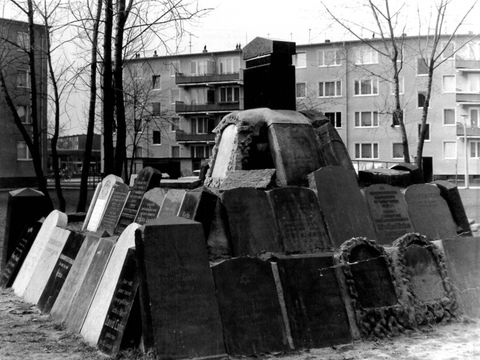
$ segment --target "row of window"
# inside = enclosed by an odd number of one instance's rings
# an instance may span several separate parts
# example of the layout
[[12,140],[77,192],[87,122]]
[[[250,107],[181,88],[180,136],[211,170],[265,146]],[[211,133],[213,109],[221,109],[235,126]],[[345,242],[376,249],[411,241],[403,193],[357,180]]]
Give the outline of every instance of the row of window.
[[[191,158],[195,158],[202,159],[208,158],[211,156],[213,145],[191,145],[190,148],[190,154]],[[180,158],[180,146],[171,146],[170,149],[172,158]],[[143,147],[137,146],[135,150],[135,157],[140,158],[146,156]],[[25,159],[18,159],[21,160],[27,160]]]

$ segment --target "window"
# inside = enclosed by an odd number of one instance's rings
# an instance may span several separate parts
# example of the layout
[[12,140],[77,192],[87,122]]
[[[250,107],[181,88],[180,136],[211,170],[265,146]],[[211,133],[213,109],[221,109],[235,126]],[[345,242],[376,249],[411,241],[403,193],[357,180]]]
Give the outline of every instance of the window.
[[378,112],[374,111],[375,112],[355,112],[355,127],[378,127]]
[[199,117],[197,118],[192,118],[191,121],[191,133],[194,134],[206,134],[212,132],[214,127],[214,123],[213,119],[206,117]]
[[30,49],[30,37],[28,32],[17,32],[17,37],[16,42],[20,49],[18,50],[22,50],[29,51]]
[[[399,95],[405,94],[404,93],[404,77],[399,77]],[[394,95],[395,95],[395,84],[393,80],[392,79],[391,86],[391,94]]]
[[161,75],[152,75],[152,89],[161,89],[160,82]]
[[428,73],[428,67],[426,62],[425,59],[421,58],[417,58],[417,75],[427,75]]
[[328,82],[319,82],[319,97],[338,97],[342,95],[342,90],[341,81],[330,81]]
[[171,131],[175,131],[179,129],[179,118],[172,118],[170,119],[171,123]]
[[297,83],[296,86],[296,97],[298,98],[302,98],[306,97],[306,83]]
[[319,50],[317,54],[318,56],[318,65],[321,66],[337,66],[341,65],[341,62],[340,51],[336,49],[326,49],[324,50]]
[[392,158],[395,159],[403,159],[403,144],[401,143],[393,143],[392,146]]
[[419,91],[417,97],[417,104],[418,108],[423,108],[425,104],[426,100],[426,93],[423,91]]
[[480,92],[480,74],[476,73],[471,73],[467,75],[467,80],[468,84],[469,92],[477,93]]
[[134,128],[135,132],[141,132],[142,130],[142,120],[140,117],[139,119],[135,119],[134,122]]
[[239,101],[239,87],[220,87],[220,97],[219,101],[223,103],[226,102],[230,103]]
[[152,115],[155,116],[159,116],[161,113],[161,106],[160,102],[152,102]]
[[231,58],[222,58],[218,60],[217,65],[218,73],[221,74],[225,74],[238,73],[240,68],[240,59],[237,57],[233,57]]
[[446,93],[450,93],[455,92],[456,88],[455,80],[455,76],[453,75],[444,75],[442,85],[443,83],[443,92]]
[[175,102],[180,100],[180,90],[178,89],[170,89],[170,99],[172,104],[176,103]]
[[392,126],[399,126],[401,121],[403,120],[403,111],[401,108],[399,111],[395,110],[393,111],[392,116]]
[[293,56],[293,63],[296,68],[303,68],[307,66],[306,57],[306,53],[304,52],[300,53],[298,53],[294,55]]
[[211,61],[207,61],[206,59],[202,59],[200,60],[192,60],[191,63],[191,74],[194,75],[204,75],[215,72],[214,71],[214,66],[213,68],[214,63]]
[[455,109],[444,109],[443,112],[443,125],[456,125],[455,113]]
[[32,158],[29,150],[25,142],[23,141],[17,141],[17,160],[25,161],[27,160],[31,160]]
[[358,96],[363,95],[378,95],[378,79],[364,79],[360,80],[355,80],[354,83],[354,95]]
[[144,157],[143,156],[143,148],[141,146],[137,146],[135,149],[135,157],[138,158]]
[[330,122],[335,128],[339,128],[342,126],[341,119],[341,112],[327,112],[323,114],[328,118]]
[[378,62],[378,52],[377,52],[373,49],[369,47],[361,47],[363,48],[358,48],[355,53],[355,64],[359,65],[372,64],[377,64]]
[[154,130],[152,134],[153,136],[152,141],[154,145],[160,145],[161,143],[161,132],[158,130]]
[[209,145],[196,145],[191,147],[191,157],[194,158],[208,158],[210,157],[211,149]]
[[30,86],[29,75],[29,71],[27,70],[18,70],[17,72],[16,81],[17,87],[24,88],[29,88]]
[[378,159],[378,143],[355,143],[355,158],[358,159]]
[[20,118],[21,122],[24,124],[31,124],[32,122],[32,120],[30,116],[29,107],[24,105],[19,105],[21,106],[17,106],[17,113]]
[[[427,123],[426,125],[425,123],[426,127],[425,141],[429,141],[430,139],[430,124]],[[418,124],[418,136],[420,139],[421,124]]]
[[479,127],[479,113],[480,109],[476,108],[471,108],[469,112],[470,114],[470,126],[473,127]]
[[172,158],[176,158],[180,157],[180,150],[179,146],[171,146],[171,156]]
[[449,58],[453,58],[455,51],[455,44],[453,41],[449,42],[447,41],[443,41],[445,42],[441,42],[441,45],[439,49],[440,51],[444,49],[444,51],[442,54],[442,58],[444,59]]
[[471,141],[470,144],[470,157],[473,158],[480,158],[480,141]]
[[457,155],[456,144],[456,142],[452,141],[444,141],[443,144],[443,149],[444,159],[456,159]]

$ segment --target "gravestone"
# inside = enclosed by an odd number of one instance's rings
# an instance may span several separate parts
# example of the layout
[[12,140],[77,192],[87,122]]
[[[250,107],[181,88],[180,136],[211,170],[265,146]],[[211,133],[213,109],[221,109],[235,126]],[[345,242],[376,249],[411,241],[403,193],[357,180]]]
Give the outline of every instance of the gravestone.
[[11,286],[21,267],[42,225],[42,222],[38,221],[31,226],[27,228],[21,236],[20,240],[17,245],[15,249],[7,263],[1,275],[0,280],[0,287],[6,288]]
[[56,227],[52,232],[44,250],[40,256],[38,263],[27,286],[23,295],[25,301],[35,304],[37,304],[43,292],[57,262],[71,233],[69,230]]
[[129,248],[134,246],[135,242],[135,230],[141,226],[136,223],[132,223],[122,232],[115,245],[101,277],[86,316],[81,330],[81,334],[87,342],[93,345],[97,344],[100,334],[108,312],[108,309],[113,298],[114,292],[119,280],[120,274],[124,265],[127,254]]
[[38,307],[42,312],[49,313],[65,281],[85,238],[85,234],[74,232],[70,232],[69,236],[56,264],[55,265],[51,274],[47,282],[44,290],[38,302]]
[[456,291],[459,304],[463,313],[469,317],[480,318],[480,237],[460,237],[453,239],[447,239],[442,241],[449,275]]
[[324,216],[331,240],[337,247],[347,240],[357,236],[363,236],[371,239],[375,239],[375,232],[372,220],[370,218],[365,200],[362,195],[358,186],[356,177],[350,171],[338,166],[327,166],[314,172],[312,176],[316,188],[320,208]]
[[176,358],[215,357],[225,353],[222,331],[212,274],[209,265],[201,224],[181,217],[165,217],[150,221],[136,232],[136,251],[139,268],[143,334],[146,349],[154,349],[159,358]]
[[392,186],[405,187],[409,186],[411,183],[410,172],[402,170],[398,170],[385,168],[375,168],[371,169],[359,170],[358,174],[359,182],[363,186],[368,186],[374,184],[387,184]]
[[228,170],[232,170],[232,163],[235,158],[235,146],[237,134],[237,126],[231,123],[222,130],[220,137],[218,148],[215,153],[215,159],[213,167],[211,170],[211,177],[215,179],[219,179],[223,180],[227,175]]
[[286,330],[278,298],[275,282],[270,263],[254,258],[237,258],[224,261],[212,267],[224,332],[225,345],[229,355],[250,355],[289,350]]
[[94,206],[93,207],[92,211],[89,210],[90,216],[87,217],[85,223],[83,230],[86,230],[94,232],[97,231],[99,226],[102,221],[106,209],[112,195],[113,190],[116,184],[124,182],[120,177],[113,175],[109,175],[104,178],[100,184],[100,188],[97,196],[94,203],[92,202],[90,206]]
[[108,263],[117,238],[115,237],[110,237],[106,238],[100,238],[94,255],[89,265],[85,275],[74,297],[71,302],[68,313],[65,317],[65,324],[67,328],[73,332],[80,332],[88,312],[98,286],[102,277],[104,271]]
[[112,192],[112,194],[107,205],[105,212],[99,226],[98,231],[100,234],[105,232],[110,235],[113,235],[114,230],[124,206],[129,192],[129,188],[127,184],[121,183],[115,183]]
[[144,193],[152,188],[159,186],[161,178],[161,173],[157,170],[150,167],[144,167],[135,179],[135,182],[128,196],[125,204],[123,208],[115,229],[113,234],[119,235],[130,223],[134,222],[137,212],[143,197]]
[[0,271],[2,271],[6,263],[10,258],[21,238],[23,231],[28,227],[32,225],[41,218],[47,216],[53,210],[51,202],[46,198],[44,194],[39,191],[29,188],[23,188],[8,192],[8,196],[3,243],[0,246]]
[[418,167],[417,165],[410,163],[401,163],[391,166],[391,169],[398,170],[408,171],[410,174],[410,179],[412,184],[418,184],[425,183],[422,172]]
[[74,300],[91,264],[93,258],[96,252],[100,242],[100,237],[93,233],[87,233],[73,264],[57,297],[51,309],[50,314],[57,322],[64,322],[71,306],[73,300]]
[[28,285],[40,260],[40,257],[45,249],[50,238],[53,232],[56,227],[65,227],[67,224],[67,216],[63,213],[56,210],[53,210],[44,221],[22,265],[12,286],[14,291],[17,296],[23,296]]
[[102,187],[102,183],[100,181],[96,186],[95,191],[90,202],[90,204],[84,219],[84,221],[82,225],[81,231],[85,230],[88,223],[92,214],[97,199],[100,193]]
[[186,192],[182,203],[178,213],[178,216],[199,222],[202,224],[205,236],[208,237],[218,197],[205,187],[195,189]]
[[186,193],[186,191],[182,189],[170,189],[166,194],[159,213],[159,216],[163,217],[166,216],[178,216],[179,211],[184,198]]
[[146,223],[149,220],[157,218],[164,199],[167,192],[167,190],[160,188],[153,188],[145,193],[141,203],[140,204],[135,220],[136,223],[142,225]]
[[275,187],[275,177],[276,169],[260,169],[256,170],[254,169],[252,170],[237,170],[229,171],[223,181],[219,187],[220,191],[230,190],[236,188],[243,187],[261,189],[269,189]]
[[225,209],[220,199],[221,198],[217,198],[212,221],[209,231],[207,241],[207,246],[210,260],[222,258],[231,257],[232,253],[230,242],[228,227],[228,221]]
[[285,187],[283,188],[278,188],[268,191],[267,195],[270,202],[277,226],[280,240],[286,253],[308,253],[331,250],[334,248],[334,244],[330,241],[318,203],[317,197],[311,189],[299,187]]
[[335,272],[332,253],[319,255],[305,255],[279,256],[274,260],[277,264],[281,282],[294,345],[296,349],[307,348],[316,348],[346,343],[352,341],[347,313]]
[[231,238],[232,251],[234,256],[250,255],[254,256],[264,252],[280,252],[283,250],[278,236],[274,217],[265,192],[260,190],[249,188],[239,188],[226,191],[222,194],[222,202],[226,210]]
[[414,232],[408,213],[407,205],[405,201],[404,196],[398,188],[385,184],[374,184],[364,190],[365,197],[368,207],[369,213],[375,228],[377,242],[381,244],[390,244],[397,239],[407,233]]
[[135,257],[135,250],[131,247],[127,253],[124,264],[107,313],[106,318],[101,331],[98,342],[98,348],[103,352],[111,356],[116,356],[120,348],[126,328],[137,293],[139,282]]
[[439,180],[433,182],[440,190],[440,194],[447,203],[453,218],[457,226],[457,234],[467,236],[471,236],[472,234],[470,226],[457,186],[447,181]]
[[415,184],[408,187],[405,191],[405,199],[407,203],[409,215],[416,232],[426,236],[431,240],[451,238],[456,237],[456,226],[446,202],[440,195],[440,190],[435,185],[427,184]]

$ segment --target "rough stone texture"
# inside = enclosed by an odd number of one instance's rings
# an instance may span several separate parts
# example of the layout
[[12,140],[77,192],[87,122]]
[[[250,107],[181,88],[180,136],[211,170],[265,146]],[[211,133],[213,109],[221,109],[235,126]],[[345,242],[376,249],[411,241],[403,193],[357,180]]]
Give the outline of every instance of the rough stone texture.
[[139,207],[135,220],[136,223],[142,225],[146,223],[149,220],[157,218],[159,212],[164,200],[167,190],[160,188],[153,188],[145,193]]
[[358,186],[356,178],[350,171],[338,166],[327,166],[314,172],[313,176],[317,191],[318,201],[326,223],[330,237],[334,244],[338,247],[345,241],[354,237],[363,236],[371,239],[375,239],[375,232],[372,220],[369,215],[367,206]]
[[222,202],[226,210],[231,238],[232,251],[234,256],[252,255],[253,256],[266,252],[279,252],[283,251],[281,244],[279,240],[274,217],[265,192],[260,190],[248,188],[240,188],[226,191],[222,195]]
[[414,231],[413,227],[408,214],[408,210],[404,197],[399,188],[384,184],[376,184],[364,189],[364,192],[370,215],[374,225],[376,233],[376,239],[379,244],[390,244],[401,236]]
[[212,268],[213,272],[224,332],[225,344],[229,355],[252,355],[289,350],[286,330],[281,311],[274,279],[270,263],[254,258],[237,258],[235,259],[225,260]]
[[101,222],[98,229],[98,233],[103,233],[105,232],[110,235],[113,235],[114,230],[124,206],[128,196],[129,190],[128,184],[120,183],[115,183],[112,193]]
[[416,184],[408,187],[405,191],[405,199],[407,203],[409,215],[416,232],[426,236],[430,240],[452,238],[456,236],[456,226],[446,202],[440,195],[440,191],[437,186],[429,184]]
[[219,188],[219,190],[223,191],[241,187],[261,189],[268,189],[272,188],[275,184],[275,169],[260,169],[258,170],[239,170],[229,171],[226,176]]
[[326,228],[318,203],[318,200],[315,194],[311,189],[299,187],[285,187],[271,190],[266,193],[270,202],[277,226],[280,240],[286,253],[309,253],[323,251],[333,250],[334,246],[329,237]]
[[225,209],[219,197],[217,199],[207,240],[208,251],[210,260],[213,260],[221,258],[227,258],[232,256],[232,251],[228,226],[228,220]]

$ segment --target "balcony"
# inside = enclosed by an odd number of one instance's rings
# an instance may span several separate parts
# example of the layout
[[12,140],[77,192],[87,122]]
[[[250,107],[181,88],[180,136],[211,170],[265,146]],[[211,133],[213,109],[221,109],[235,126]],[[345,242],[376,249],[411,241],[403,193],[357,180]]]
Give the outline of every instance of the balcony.
[[213,142],[215,141],[215,137],[216,135],[212,133],[202,134],[194,134],[186,133],[182,130],[176,130],[175,135],[175,140],[179,143],[208,143]]
[[206,85],[211,84],[234,83],[240,83],[240,73],[220,74],[191,75],[185,75],[182,73],[175,73],[175,79],[176,85],[181,86],[185,86]]
[[[480,128],[476,127],[467,127],[466,130],[466,136],[469,137],[480,138]],[[464,128],[463,124],[459,123],[457,123],[456,128],[456,135],[460,137],[461,136],[465,136]]]
[[185,114],[204,113],[208,113],[206,112],[213,113],[230,112],[234,111],[239,110],[239,102],[225,103],[200,104],[186,104],[183,102],[176,101],[175,106],[175,112],[178,114]]
[[456,95],[456,102],[465,105],[470,105],[468,104],[475,105],[480,104],[480,93],[465,93],[457,92]]
[[480,71],[480,60],[467,60],[459,59],[457,58],[455,62],[455,66],[458,71],[469,71],[473,72]]

